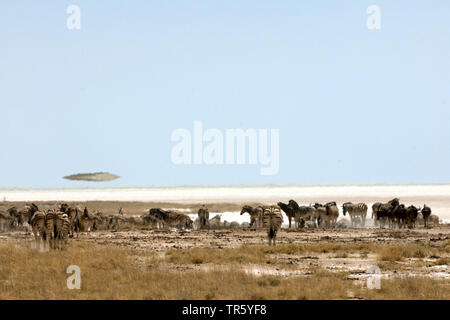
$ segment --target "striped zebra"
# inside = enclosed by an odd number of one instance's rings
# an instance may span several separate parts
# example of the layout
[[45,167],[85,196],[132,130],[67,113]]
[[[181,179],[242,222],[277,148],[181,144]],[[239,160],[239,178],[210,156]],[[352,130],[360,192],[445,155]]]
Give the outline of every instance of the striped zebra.
[[69,238],[70,237],[74,238],[74,233],[76,232],[78,238],[78,234],[81,230],[80,215],[81,210],[79,208],[65,204],[61,204],[59,208],[60,211],[66,214],[70,222]]
[[315,203],[313,207],[316,209],[317,222],[317,226],[320,227],[327,228],[331,226],[332,224],[332,222],[331,217],[328,216],[326,207],[319,203]]
[[67,214],[63,213],[62,213],[58,215],[58,222],[57,224],[59,228],[58,233],[57,241],[58,241],[59,248],[62,249],[66,247],[68,242],[68,238],[70,233],[71,227],[71,222]]
[[209,221],[209,212],[208,208],[204,205],[203,205],[199,208],[198,212],[199,226],[200,229],[208,229],[210,228]]
[[343,213],[344,217],[348,211],[351,221],[351,226],[354,227],[356,226],[356,221],[360,218],[362,222],[362,226],[364,227],[367,214],[368,206],[364,203],[358,203],[354,204],[350,202],[347,202],[342,205],[343,211]]
[[262,217],[262,222],[264,227],[269,229],[268,230],[268,235],[269,245],[276,245],[276,238],[278,230],[281,229],[281,224],[282,226],[283,219],[280,208],[275,206],[268,206],[270,207],[265,207],[264,210]]
[[0,211],[0,232],[7,232],[12,220],[9,214],[5,212]]
[[36,249],[41,249],[45,251],[48,247],[48,239],[46,225],[46,213],[42,211],[39,211],[39,209],[33,202],[28,210],[29,216],[28,222],[32,229],[35,239],[35,245]]
[[92,231],[95,221],[95,217],[91,214],[88,211],[87,207],[85,207],[83,213],[80,218],[80,223],[82,232],[83,231]]
[[59,225],[58,216],[58,211],[54,209],[49,209],[45,215],[45,225],[47,237],[47,242],[48,242],[51,249],[55,249],[56,247],[56,243],[58,235],[58,229]]
[[254,208],[250,206],[246,205],[244,205],[240,213],[241,216],[245,213],[249,213],[250,217],[250,224],[249,228],[250,228],[254,227],[259,228],[263,226],[262,219],[264,208],[260,206]]
[[377,202],[372,205],[372,217],[375,226],[378,226],[378,213],[382,204],[381,202]]

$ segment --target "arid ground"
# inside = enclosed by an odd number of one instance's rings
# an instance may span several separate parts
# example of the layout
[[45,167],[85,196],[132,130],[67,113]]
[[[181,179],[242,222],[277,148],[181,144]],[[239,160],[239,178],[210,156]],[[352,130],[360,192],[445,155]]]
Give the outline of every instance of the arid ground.
[[[373,228],[304,229],[296,230],[284,228],[279,232],[277,246],[267,247],[266,231],[241,228],[209,230],[157,230],[142,226],[122,225],[118,231],[83,232],[71,239],[67,248],[61,251],[40,252],[32,248],[32,234],[26,230],[0,233],[0,299],[236,299],[450,299],[450,225],[442,224],[429,229],[422,228],[395,230]],[[94,201],[83,203],[73,203],[111,214],[117,212],[117,207],[123,207],[126,215],[141,215],[150,207],[175,208],[195,212],[199,204]],[[80,266],[82,283],[80,290],[69,290],[66,285],[68,265]],[[237,216],[241,203],[215,203],[208,205],[211,212],[234,212]],[[56,206],[57,202],[36,202],[41,208]],[[19,207],[26,202],[4,203],[3,206],[15,205]],[[379,280],[379,290],[372,287]]]

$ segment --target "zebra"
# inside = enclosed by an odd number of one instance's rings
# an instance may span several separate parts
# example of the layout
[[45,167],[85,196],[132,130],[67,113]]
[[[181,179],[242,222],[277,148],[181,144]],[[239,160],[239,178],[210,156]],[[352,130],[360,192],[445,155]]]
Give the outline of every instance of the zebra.
[[95,221],[95,217],[94,217],[90,214],[89,213],[87,207],[85,207],[83,213],[80,218],[80,223],[83,231],[89,231],[93,230],[93,228]]
[[46,214],[45,224],[46,226],[47,238],[50,244],[50,248],[55,249],[61,249],[65,246],[65,242],[67,242],[67,238],[69,234],[70,228],[70,221],[67,214],[59,210],[55,209],[49,209]]
[[249,228],[255,227],[258,228],[262,227],[263,223],[262,222],[262,218],[264,210],[263,206],[259,206],[254,208],[250,206],[246,205],[244,205],[240,213],[241,216],[245,213],[249,213],[250,217],[250,224]]
[[74,233],[76,232],[78,238],[78,233],[80,232],[81,228],[80,217],[79,212],[82,210],[80,210],[76,207],[71,207],[66,204],[61,204],[59,208],[60,211],[66,214],[70,222],[69,237],[74,237]]
[[325,204],[325,206],[327,213],[328,218],[329,216],[331,227],[336,227],[338,216],[339,218],[339,210],[337,206],[336,202],[332,201]]
[[305,221],[313,221],[314,227],[318,226],[316,222],[318,218],[317,210],[313,207],[309,206],[299,206],[295,215],[296,222],[298,226],[302,225],[303,227],[305,225]]
[[275,246],[276,244],[276,237],[279,229],[281,229],[281,224],[282,226],[283,219],[280,208],[276,206],[268,206],[270,207],[265,207],[264,210],[262,217],[262,222],[264,227],[268,228],[268,237],[269,245],[271,245]]
[[12,220],[10,216],[5,212],[1,212],[0,210],[0,232],[7,232],[8,230],[8,226],[10,226],[12,222]]
[[208,229],[210,228],[209,221],[209,212],[208,208],[204,205],[202,205],[199,209],[198,211],[198,215],[200,227],[200,229]]
[[149,216],[153,216],[152,220],[154,220],[164,228],[167,227],[172,227],[180,229],[191,229],[193,226],[193,222],[187,215],[178,213],[174,211],[167,211],[160,208],[152,208],[149,212]]
[[45,226],[47,238],[48,244],[49,242],[50,249],[56,249],[56,243],[58,235],[58,230],[60,223],[58,220],[58,211],[54,209],[50,209],[46,212],[45,217]]
[[58,237],[57,239],[59,244],[59,248],[61,249],[66,247],[68,242],[68,238],[71,228],[71,222],[67,214],[61,212],[58,216],[58,222],[59,228],[58,233]]
[[119,216],[111,215],[108,217],[107,228],[108,230],[117,231],[119,228],[119,222],[121,218]]
[[5,211],[9,214],[10,220],[10,227],[14,229],[20,227],[18,226],[22,226],[25,219],[24,218],[27,214],[27,210],[22,210],[18,211],[16,207],[14,206]]
[[360,218],[362,222],[362,226],[365,227],[365,222],[367,214],[368,206],[364,203],[360,203],[354,204],[350,202],[347,202],[342,205],[343,211],[343,213],[344,217],[348,211],[349,216],[350,216],[352,228],[356,226],[356,221],[358,217]]
[[378,213],[382,204],[381,202],[377,202],[372,205],[372,214],[371,218],[373,219],[375,227],[376,226],[378,226]]
[[332,223],[331,219],[332,218],[327,215],[327,211],[326,207],[319,203],[315,203],[313,207],[316,209],[317,223],[318,227],[324,227],[328,228],[331,224]]
[[92,216],[89,214],[93,220],[91,231],[102,230],[109,230],[111,225],[112,217],[116,217],[113,215],[106,215],[101,212],[97,211],[92,214]]
[[46,213],[42,211],[39,211],[39,209],[33,202],[28,210],[29,214],[28,222],[32,229],[35,239],[35,247],[41,249],[46,250],[48,246],[48,236],[46,226]]

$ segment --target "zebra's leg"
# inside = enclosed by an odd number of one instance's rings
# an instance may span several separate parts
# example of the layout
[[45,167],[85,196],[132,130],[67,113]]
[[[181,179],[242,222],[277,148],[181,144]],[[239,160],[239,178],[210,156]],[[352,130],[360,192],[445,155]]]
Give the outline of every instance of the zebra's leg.
[[255,226],[256,221],[255,217],[251,216],[250,228],[254,226]]

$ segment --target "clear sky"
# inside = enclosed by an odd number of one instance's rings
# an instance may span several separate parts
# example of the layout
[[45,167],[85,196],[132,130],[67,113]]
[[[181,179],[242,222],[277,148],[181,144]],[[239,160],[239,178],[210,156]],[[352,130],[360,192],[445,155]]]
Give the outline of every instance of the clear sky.
[[[448,0],[412,1],[300,1],[296,0],[210,1],[95,0],[52,1],[17,0],[0,2],[0,108],[1,112],[0,187],[41,188],[101,186],[112,187],[198,185],[432,183],[450,183],[450,6]],[[280,129],[280,163],[278,175],[261,176],[259,165],[175,165],[171,160],[171,133],[178,128],[192,129],[194,120],[202,120],[204,128]],[[70,173],[106,171],[122,176],[117,180],[100,184],[64,180],[60,178]],[[374,4],[381,8],[381,30],[370,30],[366,27],[367,7]],[[73,3],[81,8],[81,30],[68,30],[66,8]]]

